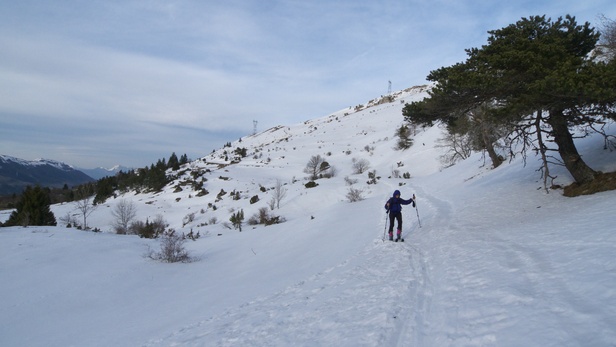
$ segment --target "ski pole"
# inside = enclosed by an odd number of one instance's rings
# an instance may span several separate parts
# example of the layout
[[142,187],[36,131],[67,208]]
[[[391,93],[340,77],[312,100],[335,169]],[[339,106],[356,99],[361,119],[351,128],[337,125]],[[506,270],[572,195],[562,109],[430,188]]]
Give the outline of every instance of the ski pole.
[[385,217],[385,221],[384,226],[385,224],[384,231],[382,240],[384,243],[386,236],[385,236],[386,234],[387,225],[387,221],[388,213],[390,212],[387,212]]
[[415,194],[413,194],[413,199],[415,203],[416,212],[419,226],[421,229],[421,225],[418,209],[416,200],[415,195]]

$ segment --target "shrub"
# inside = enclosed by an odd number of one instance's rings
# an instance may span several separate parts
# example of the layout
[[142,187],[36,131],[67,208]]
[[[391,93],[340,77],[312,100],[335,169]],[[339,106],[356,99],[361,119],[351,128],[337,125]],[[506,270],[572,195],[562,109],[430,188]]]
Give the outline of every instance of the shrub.
[[195,220],[195,212],[194,212],[187,214],[183,219],[183,227],[192,222]]
[[249,225],[256,225],[261,224],[268,225],[277,224],[281,223],[285,221],[285,219],[278,216],[270,215],[268,208],[263,207],[247,221]]
[[377,184],[378,180],[382,177],[376,175],[376,170],[374,170],[368,173],[369,182],[368,180],[367,183],[368,184]]
[[396,149],[403,150],[407,149],[411,147],[413,143],[413,141],[411,138],[411,131],[407,126],[403,125],[402,126],[396,129],[396,134],[395,134],[398,138],[396,145]]
[[195,234],[192,229],[191,230],[184,238],[188,238],[194,241],[199,238],[201,237],[200,232],[198,232]]
[[331,178],[336,176],[338,172],[337,168],[334,166],[330,166],[329,169],[328,169],[324,171],[320,174],[320,178]]
[[245,158],[247,155],[247,149],[245,148],[238,148],[240,147],[236,148],[234,152],[236,155],[242,157],[240,158]]
[[233,191],[229,193],[229,197],[236,201],[241,199],[241,193],[242,192],[233,190]]
[[309,188],[313,188],[319,185],[317,183],[313,181],[310,181],[304,185],[306,186],[304,187]]
[[198,197],[204,196],[210,193],[204,188],[203,188],[195,195]]
[[351,202],[355,202],[360,201],[364,199],[363,194],[363,190],[353,188],[349,188],[349,189],[346,196],[350,203]]
[[184,246],[185,238],[175,234],[175,230],[171,229],[162,235],[160,245],[160,252],[155,252],[150,249],[147,255],[152,259],[169,263],[182,262],[187,263],[193,260]]
[[347,176],[344,178],[346,185],[352,186],[352,185],[357,183],[359,181],[356,179],[352,179]]
[[167,223],[161,215],[157,215],[155,219],[151,222],[147,219],[145,223],[141,221],[137,221],[131,224],[130,231],[131,229],[131,233],[136,234],[143,238],[151,238],[153,239],[158,237],[164,233]]
[[365,159],[354,159],[353,162],[353,170],[355,174],[361,174],[370,168],[370,163]]
[[330,169],[330,164],[326,161],[319,155],[311,157],[304,170],[304,172],[310,175],[310,180],[316,180],[319,176],[319,175]]
[[250,204],[253,204],[259,201],[259,199],[258,195],[254,195],[256,196],[251,197],[250,202]]
[[235,229],[239,229],[240,233],[242,230],[242,225],[244,218],[244,214],[243,210],[240,210],[239,212],[233,213],[229,220],[232,224]]
[[73,215],[72,216],[70,212],[67,212],[64,217],[61,217],[59,218],[60,222],[68,228],[70,228],[74,225],[77,225],[77,221]]

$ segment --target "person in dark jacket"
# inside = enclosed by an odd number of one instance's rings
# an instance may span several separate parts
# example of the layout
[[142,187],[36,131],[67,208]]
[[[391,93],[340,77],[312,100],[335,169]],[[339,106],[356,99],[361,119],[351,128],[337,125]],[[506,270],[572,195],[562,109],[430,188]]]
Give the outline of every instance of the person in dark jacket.
[[400,241],[401,237],[402,225],[402,212],[401,214],[402,206],[400,205],[407,205],[412,203],[413,207],[417,206],[416,205],[414,199],[414,194],[412,199],[405,200],[400,197],[401,194],[399,190],[395,190],[392,197],[389,199],[385,205],[386,210],[389,215],[390,224],[389,225],[389,240],[393,242],[393,233],[394,221],[398,220],[397,221],[397,237],[396,241]]

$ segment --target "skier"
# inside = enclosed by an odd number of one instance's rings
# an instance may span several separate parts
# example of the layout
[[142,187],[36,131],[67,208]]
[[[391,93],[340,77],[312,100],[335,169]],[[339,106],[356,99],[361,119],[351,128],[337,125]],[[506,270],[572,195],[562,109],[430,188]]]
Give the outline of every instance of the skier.
[[402,223],[402,215],[401,211],[402,209],[401,205],[407,205],[412,203],[413,207],[417,206],[416,205],[414,199],[414,194],[413,198],[406,200],[401,198],[400,195],[401,194],[399,190],[395,190],[392,197],[389,199],[385,205],[386,210],[389,215],[390,224],[389,225],[389,240],[393,242],[393,233],[394,221],[397,220],[397,237],[396,242],[401,241]]

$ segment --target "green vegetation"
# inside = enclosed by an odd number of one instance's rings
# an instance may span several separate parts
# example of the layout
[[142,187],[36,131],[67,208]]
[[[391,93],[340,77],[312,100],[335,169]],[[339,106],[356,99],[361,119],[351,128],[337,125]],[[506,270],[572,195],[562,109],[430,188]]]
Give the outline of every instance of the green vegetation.
[[16,205],[16,210],[12,212],[9,218],[4,225],[7,226],[14,226],[18,225],[23,226],[29,226],[33,225],[38,226],[56,226],[56,220],[54,215],[50,209],[51,201],[49,195],[49,189],[43,188],[37,186],[33,188],[28,186],[20,198]]
[[[504,160],[497,151],[495,144],[500,139],[507,139],[510,152],[514,156],[514,144],[522,143],[518,150],[523,153],[529,146],[542,155],[544,179],[550,177],[548,163],[556,161],[567,169],[578,184],[583,184],[593,181],[598,173],[586,164],[578,152],[574,143],[572,131],[574,127],[584,127],[591,131],[594,125],[600,124],[608,119],[616,119],[616,61],[590,54],[596,47],[600,35],[588,22],[579,26],[574,17],[568,16],[553,21],[545,16],[533,16],[501,29],[489,31],[488,43],[480,48],[466,49],[468,58],[465,62],[432,71],[427,78],[437,83],[430,92],[431,98],[405,105],[403,112],[406,119],[417,124],[429,125],[439,121],[447,125],[450,132],[471,135],[475,147],[487,151],[495,168]],[[549,142],[555,142],[556,148],[549,148]],[[550,154],[557,151],[558,156]]]

